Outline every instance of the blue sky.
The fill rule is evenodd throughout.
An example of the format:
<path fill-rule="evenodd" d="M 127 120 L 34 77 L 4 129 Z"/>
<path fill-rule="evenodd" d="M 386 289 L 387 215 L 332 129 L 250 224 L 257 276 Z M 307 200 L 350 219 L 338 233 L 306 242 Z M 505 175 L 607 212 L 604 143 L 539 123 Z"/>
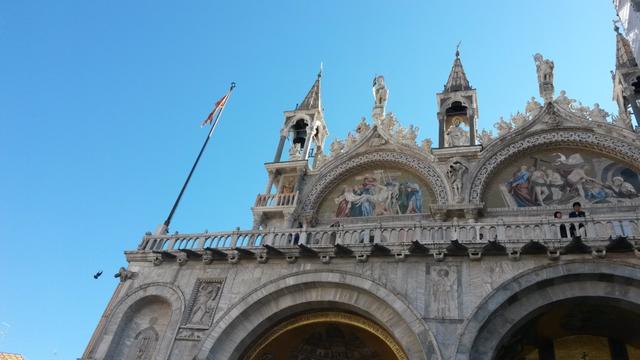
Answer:
<path fill-rule="evenodd" d="M 354 129 L 361 116 L 370 117 L 372 103 L 371 80 L 375 74 L 383 74 L 390 91 L 388 107 L 404 125 L 415 124 L 421 128 L 419 139 L 428 136 L 437 140 L 436 95 L 446 81 L 458 41 L 462 41 L 461 56 L 467 75 L 478 92 L 480 127 L 491 129 L 497 118 L 523 109 L 528 98 L 538 93 L 532 54 L 539 52 L 555 61 L 556 93 L 565 88 L 568 95 L 590 105 L 596 102 L 612 113 L 610 70 L 614 68 L 615 38 L 611 22 L 615 14 L 611 1 L 546 0 L 532 1 L 212 1 L 23 1 L 0 2 L 0 170 L 0 351 L 24 353 L 28 359 L 70 359 L 80 357 L 117 283 L 111 275 L 126 263 L 122 251 L 135 248 L 144 232 L 153 230 L 166 216 L 207 132 L 198 126 L 231 81 L 239 83 L 215 135 L 173 220 L 171 231 L 192 232 L 250 227 L 250 208 L 267 179 L 262 163 L 272 160 L 284 111 L 293 109 L 312 85 L 321 60 L 324 64 L 322 98 L 331 141 Z M 103 277 L 95 281 L 91 275 L 102 268 Z"/>

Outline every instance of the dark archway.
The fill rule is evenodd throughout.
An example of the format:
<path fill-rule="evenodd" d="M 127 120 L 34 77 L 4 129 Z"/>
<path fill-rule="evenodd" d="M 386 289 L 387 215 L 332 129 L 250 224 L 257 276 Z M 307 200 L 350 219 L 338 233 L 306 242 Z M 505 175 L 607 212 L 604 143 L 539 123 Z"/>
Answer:
<path fill-rule="evenodd" d="M 499 343 L 496 353 L 496 360 L 529 359 L 554 360 L 568 358 L 583 359 L 608 358 L 623 360 L 636 358 L 640 353 L 640 305 L 628 302 L 602 297 L 576 297 L 552 303 L 535 310 L 512 327 Z"/>
<path fill-rule="evenodd" d="M 510 345 L 517 342 L 520 329 L 526 329 L 547 312 L 556 311 L 559 318 L 566 318 L 569 313 L 561 314 L 562 304 L 576 304 L 582 299 L 595 299 L 597 305 L 610 309 L 614 305 L 619 317 L 632 313 L 640 314 L 640 273 L 637 266 L 633 264 L 608 261 L 571 261 L 534 268 L 516 277 L 493 291 L 475 309 L 463 326 L 457 347 L 455 359 L 459 360 L 474 359 L 495 359 L 503 355 Z M 588 327 L 578 327 L 572 331 L 557 335 L 559 339 L 581 334 L 585 336 L 598 336 L 589 334 Z M 633 345 L 637 342 L 616 335 L 613 339 Z M 587 310 L 593 310 L 595 305 L 586 303 Z M 600 317 L 594 320 L 603 321 Z"/>

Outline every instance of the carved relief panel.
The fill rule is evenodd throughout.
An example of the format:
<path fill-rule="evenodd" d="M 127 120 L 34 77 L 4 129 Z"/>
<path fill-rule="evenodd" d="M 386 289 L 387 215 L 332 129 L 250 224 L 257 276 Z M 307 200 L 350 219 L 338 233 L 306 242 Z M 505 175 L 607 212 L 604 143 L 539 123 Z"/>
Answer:
<path fill-rule="evenodd" d="M 221 293 L 224 280 L 219 278 L 211 279 L 203 279 L 201 278 L 196 280 L 185 315 L 183 318 L 183 324 L 178 332 L 177 339 L 188 340 L 201 340 L 202 331 L 208 329 L 212 324 Z"/>
<path fill-rule="evenodd" d="M 429 273 L 427 287 L 428 294 L 427 301 L 427 313 L 429 317 L 444 319 L 459 318 L 458 293 L 458 267 L 454 265 L 434 265 L 429 267 Z"/>

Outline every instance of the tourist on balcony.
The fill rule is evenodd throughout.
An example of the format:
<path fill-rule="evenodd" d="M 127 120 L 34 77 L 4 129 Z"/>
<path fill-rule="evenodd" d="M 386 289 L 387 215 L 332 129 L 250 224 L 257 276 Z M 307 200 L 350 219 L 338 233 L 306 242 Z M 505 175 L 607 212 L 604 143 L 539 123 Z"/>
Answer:
<path fill-rule="evenodd" d="M 581 202 L 574 202 L 572 206 L 575 211 L 569 212 L 569 218 L 577 218 L 582 217 L 582 218 L 586 217 L 586 213 L 581 210 Z M 579 223 L 578 227 L 578 231 L 576 234 L 576 228 L 574 224 L 570 224 L 570 233 L 571 237 L 580 237 L 586 236 L 585 227 L 583 223 Z"/>
<path fill-rule="evenodd" d="M 565 224 L 560 224 L 559 229 L 560 237 L 563 238 L 567 238 L 567 230 Z M 554 218 L 557 219 L 562 219 L 562 214 L 560 211 L 556 211 L 554 214 Z"/>

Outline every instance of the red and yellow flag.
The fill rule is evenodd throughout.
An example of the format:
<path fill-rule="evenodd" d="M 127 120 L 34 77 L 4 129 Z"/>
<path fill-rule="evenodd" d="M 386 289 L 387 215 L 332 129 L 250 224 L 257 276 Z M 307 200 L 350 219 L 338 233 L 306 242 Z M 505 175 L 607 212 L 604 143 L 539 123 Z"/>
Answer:
<path fill-rule="evenodd" d="M 215 105 L 213 109 L 206 119 L 202 122 L 201 127 L 205 127 L 204 126 L 212 123 L 215 116 L 225 105 L 229 95 L 229 93 L 227 93 L 215 103 Z"/>

